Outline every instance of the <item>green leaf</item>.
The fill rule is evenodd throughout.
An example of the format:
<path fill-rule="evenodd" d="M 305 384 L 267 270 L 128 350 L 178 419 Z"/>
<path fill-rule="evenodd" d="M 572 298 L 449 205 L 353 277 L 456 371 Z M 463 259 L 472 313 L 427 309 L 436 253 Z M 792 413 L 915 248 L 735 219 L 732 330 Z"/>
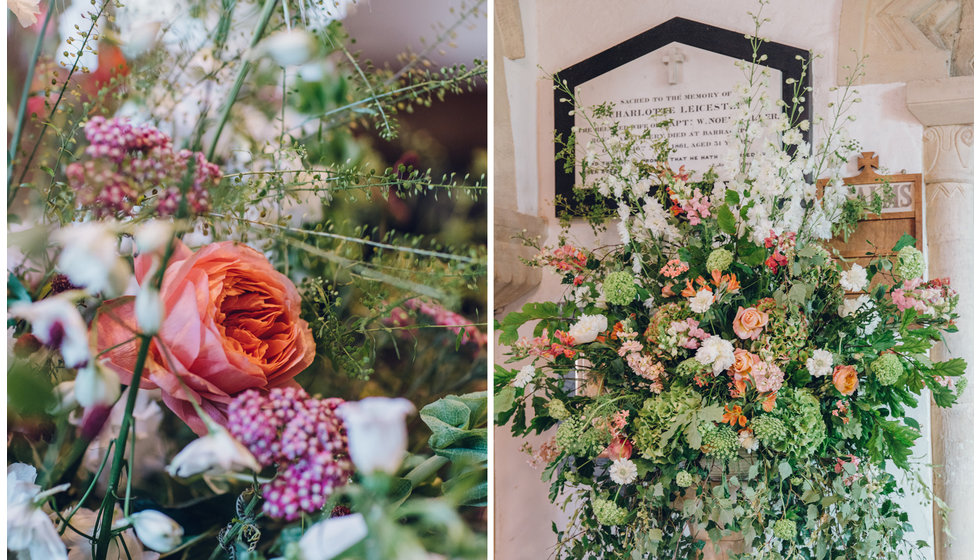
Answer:
<path fill-rule="evenodd" d="M 725 201 L 726 205 L 731 206 L 737 206 L 740 200 L 739 194 L 735 190 L 727 189 L 725 196 Z"/>
<path fill-rule="evenodd" d="M 965 373 L 967 366 L 967 362 L 962 358 L 955 358 L 942 362 L 933 364 L 932 375 L 955 377 L 963 375 Z"/>
<path fill-rule="evenodd" d="M 787 461 L 782 461 L 778 466 L 778 470 L 780 474 L 781 479 L 784 480 L 789 477 L 792 473 L 792 468 Z"/>
<path fill-rule="evenodd" d="M 727 205 L 725 206 L 721 206 L 718 211 L 718 221 L 719 229 L 723 232 L 734 236 L 736 232 L 735 216 Z"/>
<path fill-rule="evenodd" d="M 906 233 L 900 238 L 891 251 L 896 252 L 907 246 L 914 246 L 917 240 L 912 236 Z"/>
<path fill-rule="evenodd" d="M 8 308 L 15 303 L 31 303 L 31 298 L 27 290 L 15 275 L 11 273 L 8 276 L 8 291 L 10 295 L 8 298 Z"/>
<path fill-rule="evenodd" d="M 421 418 L 432 431 L 429 441 L 429 445 L 435 453 L 450 459 L 454 462 L 463 461 L 470 463 L 487 462 L 486 392 L 478 392 L 460 396 L 450 395 L 423 407 L 420 412 Z"/>
<path fill-rule="evenodd" d="M 768 253 L 764 247 L 752 244 L 741 245 L 739 249 L 739 259 L 747 266 L 754 267 L 762 265 L 765 261 Z"/>

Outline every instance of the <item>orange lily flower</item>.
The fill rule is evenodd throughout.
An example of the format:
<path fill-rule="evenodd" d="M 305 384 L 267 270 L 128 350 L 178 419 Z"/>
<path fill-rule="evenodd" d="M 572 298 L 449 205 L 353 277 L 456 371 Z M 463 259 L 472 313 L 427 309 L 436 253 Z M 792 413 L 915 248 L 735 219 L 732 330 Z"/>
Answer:
<path fill-rule="evenodd" d="M 686 279 L 686 288 L 680 293 L 684 297 L 694 297 L 697 292 L 694 288 L 690 279 Z"/>
<path fill-rule="evenodd" d="M 723 421 L 727 422 L 732 426 L 739 425 L 744 428 L 747 424 L 747 420 L 746 416 L 742 414 L 742 408 L 738 405 L 734 405 L 730 411 L 727 405 L 725 407 L 725 412 L 722 417 Z"/>
<path fill-rule="evenodd" d="M 767 412 L 772 412 L 776 405 L 776 393 L 774 392 L 766 396 L 763 402 L 763 409 Z"/>

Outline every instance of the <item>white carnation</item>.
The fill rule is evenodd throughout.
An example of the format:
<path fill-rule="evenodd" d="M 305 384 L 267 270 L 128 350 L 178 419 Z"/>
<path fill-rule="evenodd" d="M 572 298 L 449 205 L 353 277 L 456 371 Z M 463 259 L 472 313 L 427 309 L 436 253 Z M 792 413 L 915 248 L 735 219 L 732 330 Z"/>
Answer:
<path fill-rule="evenodd" d="M 520 388 L 524 387 L 533 380 L 536 372 L 534 366 L 529 364 L 522 367 L 512 382 L 513 386 Z"/>
<path fill-rule="evenodd" d="M 831 373 L 833 366 L 833 356 L 831 352 L 821 349 L 817 349 L 813 351 L 813 356 L 806 361 L 806 366 L 812 377 L 821 377 Z"/>
<path fill-rule="evenodd" d="M 734 348 L 731 342 L 727 341 L 716 335 L 712 335 L 702 343 L 695 356 L 696 360 L 703 365 L 711 365 L 713 373 L 716 376 L 735 363 Z"/>
<path fill-rule="evenodd" d="M 625 458 L 621 458 L 614 461 L 610 467 L 609 472 L 611 480 L 616 483 L 621 485 L 630 484 L 636 480 L 638 473 L 637 466 L 630 460 Z"/>
<path fill-rule="evenodd" d="M 704 288 L 697 292 L 695 296 L 689 298 L 689 302 L 691 310 L 696 313 L 703 313 L 707 311 L 715 300 L 711 290 Z"/>
<path fill-rule="evenodd" d="M 608 329 L 608 321 L 606 317 L 602 315 L 584 315 L 569 329 L 569 333 L 572 337 L 576 345 L 592 342 L 596 339 L 599 333 Z"/>
<path fill-rule="evenodd" d="M 842 271 L 840 282 L 841 286 L 848 292 L 858 292 L 863 290 L 868 283 L 866 270 L 858 264 L 854 263 L 850 270 Z"/>

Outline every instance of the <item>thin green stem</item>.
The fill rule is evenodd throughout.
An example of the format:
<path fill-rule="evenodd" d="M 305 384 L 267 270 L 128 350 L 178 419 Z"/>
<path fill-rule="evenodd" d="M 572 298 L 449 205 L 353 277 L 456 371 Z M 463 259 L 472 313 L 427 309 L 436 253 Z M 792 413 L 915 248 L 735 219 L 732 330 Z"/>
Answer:
<path fill-rule="evenodd" d="M 251 60 L 244 59 L 233 87 L 222 109 L 212 142 L 206 157 L 209 161 L 213 159 L 221 133 L 229 118 L 231 110 L 242 87 L 251 66 Z M 266 0 L 250 44 L 248 49 L 253 49 L 258 43 L 262 36 L 274 10 L 277 0 Z"/>
<path fill-rule="evenodd" d="M 66 522 L 66 526 L 59 531 L 59 534 L 63 534 L 65 529 L 67 528 L 67 524 L 82 506 L 88 498 L 97 485 L 103 471 L 111 454 L 112 448 L 115 442 L 111 441 L 109 443 L 109 448 L 107 449 L 99 468 L 95 474 L 93 480 L 81 498 L 80 498 L 75 506 L 63 520 Z"/>
<path fill-rule="evenodd" d="M 24 123 L 27 102 L 30 94 L 30 89 L 48 25 L 55 10 L 49 8 L 38 36 L 25 79 L 14 130 L 8 152 L 8 169 L 7 173 L 8 179 L 8 207 L 13 201 L 16 190 L 11 188 L 13 181 L 13 167 Z"/>
<path fill-rule="evenodd" d="M 95 560 L 105 560 L 107 555 L 111 537 L 112 513 L 116 500 L 115 491 L 118 484 L 131 424 L 140 382 L 152 340 L 152 336 L 140 335 L 141 342 L 136 361 L 124 412 L 111 468 L 105 496 L 101 507 L 102 513 L 101 523 L 97 535 Z"/>

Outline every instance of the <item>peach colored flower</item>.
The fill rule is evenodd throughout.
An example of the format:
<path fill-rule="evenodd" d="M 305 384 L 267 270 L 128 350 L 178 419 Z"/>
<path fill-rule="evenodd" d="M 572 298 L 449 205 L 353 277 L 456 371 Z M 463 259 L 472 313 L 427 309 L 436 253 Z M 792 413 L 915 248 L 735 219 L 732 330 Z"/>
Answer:
<path fill-rule="evenodd" d="M 769 318 L 767 313 L 760 311 L 754 307 L 746 308 L 739 306 L 736 316 L 733 322 L 733 328 L 735 333 L 739 338 L 756 340 L 768 323 Z"/>
<path fill-rule="evenodd" d="M 840 365 L 835 368 L 833 374 L 833 384 L 842 394 L 847 395 L 853 394 L 857 387 L 858 383 L 858 374 L 854 366 L 848 365 Z"/>
<path fill-rule="evenodd" d="M 167 268 L 160 294 L 166 312 L 158 334 L 153 340 L 143 375 L 142 388 L 161 388 L 164 403 L 201 436 L 208 431 L 193 409 L 191 398 L 210 416 L 224 426 L 227 406 L 238 393 L 252 388 L 264 390 L 296 384 L 292 379 L 314 360 L 314 343 L 308 323 L 300 318 L 300 295 L 290 280 L 275 270 L 263 255 L 250 247 L 232 242 L 213 243 L 194 253 L 179 241 Z M 130 383 L 139 345 L 133 338 L 137 327 L 132 296 L 106 301 L 97 313 L 95 339 L 99 351 L 104 351 L 110 367 L 115 369 L 124 383 Z M 140 255 L 135 260 L 136 277 L 139 283 L 149 282 L 154 255 Z"/>
<path fill-rule="evenodd" d="M 751 371 L 761 363 L 761 359 L 756 355 L 747 350 L 740 348 L 734 349 L 735 363 L 728 369 L 733 379 L 736 388 L 740 394 L 744 394 L 746 387 L 746 380 L 751 380 Z"/>

